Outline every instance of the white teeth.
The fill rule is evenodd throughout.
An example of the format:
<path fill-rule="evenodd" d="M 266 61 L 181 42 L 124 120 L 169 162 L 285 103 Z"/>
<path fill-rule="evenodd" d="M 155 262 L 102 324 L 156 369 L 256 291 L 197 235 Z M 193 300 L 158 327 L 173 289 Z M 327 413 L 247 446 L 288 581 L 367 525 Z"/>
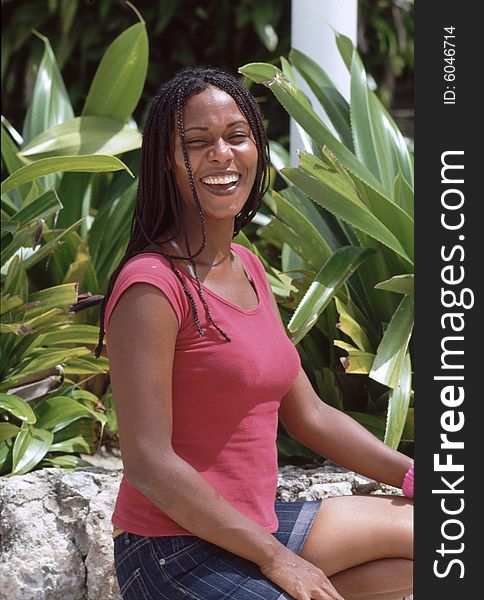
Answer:
<path fill-rule="evenodd" d="M 226 184 L 239 181 L 238 180 L 241 175 L 235 174 L 234 175 L 218 176 L 210 176 L 202 178 L 202 181 L 207 184 Z"/>

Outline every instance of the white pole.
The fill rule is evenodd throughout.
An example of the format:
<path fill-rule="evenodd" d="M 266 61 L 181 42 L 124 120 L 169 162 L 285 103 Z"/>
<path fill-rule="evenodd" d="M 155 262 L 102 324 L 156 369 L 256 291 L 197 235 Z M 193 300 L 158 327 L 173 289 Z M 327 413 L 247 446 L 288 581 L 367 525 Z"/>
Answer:
<path fill-rule="evenodd" d="M 356 46 L 357 32 L 357 0 L 292 0 L 291 46 L 307 55 L 322 66 L 344 97 L 349 100 L 350 86 L 350 77 L 347 69 L 338 52 L 335 41 L 334 30 L 348 36 Z M 291 118 L 290 129 L 290 143 L 291 165 L 298 165 L 297 150 L 304 148 L 295 123 Z M 301 80 L 301 87 L 307 95 L 316 111 L 323 120 L 334 131 L 322 108 L 307 84 Z"/>

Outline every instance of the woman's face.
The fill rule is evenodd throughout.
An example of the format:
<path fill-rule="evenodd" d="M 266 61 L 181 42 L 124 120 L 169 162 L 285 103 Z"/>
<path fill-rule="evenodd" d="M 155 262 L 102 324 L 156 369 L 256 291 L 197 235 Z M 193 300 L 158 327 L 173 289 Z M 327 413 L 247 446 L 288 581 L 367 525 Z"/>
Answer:
<path fill-rule="evenodd" d="M 228 219 L 235 217 L 242 209 L 250 194 L 256 177 L 258 151 L 249 124 L 232 97 L 218 88 L 209 86 L 206 90 L 189 98 L 184 108 L 184 124 L 186 145 L 195 185 L 201 205 L 207 218 Z M 174 170 L 177 185 L 187 209 L 197 212 L 190 188 L 177 128 L 174 130 Z"/>

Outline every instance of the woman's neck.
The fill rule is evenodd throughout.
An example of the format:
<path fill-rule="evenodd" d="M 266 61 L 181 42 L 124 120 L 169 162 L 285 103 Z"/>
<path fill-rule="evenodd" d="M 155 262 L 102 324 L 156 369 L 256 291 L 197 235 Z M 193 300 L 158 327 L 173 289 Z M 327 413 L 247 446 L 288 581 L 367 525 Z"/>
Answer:
<path fill-rule="evenodd" d="M 233 219 L 230 223 L 218 221 L 206 220 L 206 242 L 203 251 L 193 259 L 198 266 L 213 267 L 220 267 L 224 264 L 229 265 L 232 257 L 231 247 L 233 230 Z M 187 226 L 187 236 L 190 248 L 190 254 L 192 255 L 200 248 L 203 239 L 200 222 L 194 227 Z M 188 256 L 188 250 L 186 246 L 184 233 L 181 231 L 175 236 L 174 240 L 177 246 L 176 252 L 184 256 Z M 169 233 L 165 232 L 162 237 L 163 240 L 174 234 L 174 228 Z M 173 244 L 170 249 L 174 249 Z"/>

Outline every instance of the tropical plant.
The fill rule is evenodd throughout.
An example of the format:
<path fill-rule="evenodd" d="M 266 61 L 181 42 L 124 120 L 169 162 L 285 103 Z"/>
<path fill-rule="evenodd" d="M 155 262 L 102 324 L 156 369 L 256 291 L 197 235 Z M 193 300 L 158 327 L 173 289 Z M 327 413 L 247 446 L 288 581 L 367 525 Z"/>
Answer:
<path fill-rule="evenodd" d="M 305 145 L 298 168 L 288 166 L 288 157 L 276 143 L 272 147 L 273 162 L 287 188 L 267 193 L 265 201 L 272 214 L 268 224 L 260 228 L 261 238 L 281 248 L 282 271 L 298 290 L 296 294 L 281 296 L 282 305 L 292 311 L 288 324 L 288 331 L 314 369 L 315 379 L 322 396 L 341 409 L 345 407 L 341 393 L 334 390 L 335 377 L 339 379 L 333 348 L 329 350 L 331 371 L 323 362 L 316 340 L 322 334 L 345 353 L 341 361 L 347 375 L 366 375 L 366 404 L 361 411 L 347 411 L 394 447 L 398 446 L 406 425 L 405 440 L 413 437 L 411 402 L 412 398 L 410 340 L 413 324 L 413 160 L 400 132 L 384 107 L 369 87 L 365 70 L 357 52 L 348 38 L 337 33 L 335 42 L 351 76 L 351 101 L 345 100 L 324 70 L 307 56 L 293 49 L 288 60 L 281 58 L 282 70 L 270 64 L 251 63 L 238 70 L 249 78 L 268 87 L 297 123 Z M 333 134 L 313 109 L 307 97 L 298 87 L 296 70 L 306 81 L 323 107 L 337 134 Z"/>
<path fill-rule="evenodd" d="M 289 50 L 291 2 L 287 0 L 241 0 L 234 2 L 179 0 L 134 0 L 133 4 L 142 12 L 150 38 L 150 60 L 143 97 L 135 109 L 134 118 L 141 123 L 149 101 L 162 81 L 166 80 L 182 67 L 192 64 L 211 64 L 232 71 L 244 61 L 271 61 Z M 42 51 L 40 44 L 32 43 L 32 30 L 40 31 L 49 39 L 69 91 L 69 96 L 76 115 L 81 112 L 86 92 L 108 43 L 132 24 L 132 10 L 125 0 L 106 0 L 86 2 L 86 0 L 25 0 L 14 2 L 2 1 L 2 71 L 3 109 L 12 123 L 20 123 L 25 109 L 19 98 L 29 98 Z M 271 106 L 265 112 L 271 115 L 271 129 L 274 136 L 287 135 L 287 118 L 270 94 L 267 99 Z"/>
<path fill-rule="evenodd" d="M 127 162 L 137 161 L 132 155 L 140 147 L 141 137 L 131 117 L 144 85 L 148 56 L 146 29 L 142 20 L 116 38 L 105 53 L 90 87 L 81 116 L 75 117 L 49 42 L 43 37 L 44 53 L 21 136 L 2 116 L 2 163 L 8 174 L 1 186 L 2 232 L 1 276 L 2 292 L 2 369 L 0 373 L 0 390 L 3 394 L 0 406 L 0 472 L 23 473 L 50 463 L 71 467 L 82 462 L 80 458 L 64 454 L 95 450 L 92 427 L 96 421 L 102 424 L 101 435 L 106 423 L 117 429 L 107 395 L 108 410 L 87 390 L 80 390 L 72 378 L 108 373 L 107 358 L 95 359 L 91 351 L 98 341 L 97 312 L 83 311 L 73 320 L 71 314 L 94 303 L 93 293 L 104 291 L 108 277 L 122 256 L 130 225 L 129 215 L 133 210 L 136 182 L 127 164 L 115 156 L 127 152 Z"/>
<path fill-rule="evenodd" d="M 100 440 L 107 419 L 105 415 L 89 406 L 89 401 L 97 402 L 97 397 L 91 397 L 88 392 L 82 390 L 72 391 L 72 396 L 54 395 L 45 397 L 32 408 L 30 404 L 15 394 L 0 393 L 0 409 L 2 413 L 2 421 L 0 425 L 0 475 L 21 475 L 37 468 L 57 466 L 71 470 L 79 466 L 88 466 L 91 464 L 75 454 L 80 452 L 90 454 L 95 453 L 97 435 L 95 425 L 96 421 L 101 424 Z"/>
<path fill-rule="evenodd" d="M 69 312 L 80 299 L 77 282 L 65 283 L 31 293 L 28 274 L 34 265 L 53 255 L 68 236 L 73 236 L 80 223 L 76 222 L 70 228 L 45 231 L 45 220 L 63 208 L 54 189 L 50 189 L 17 208 L 6 191 L 2 197 L 2 250 L 1 254 L 2 276 L 0 329 L 1 333 L 0 349 L 2 358 L 0 370 L 0 474 L 22 474 L 34 468 L 50 464 L 70 467 L 87 463 L 78 457 L 65 452 L 95 452 L 93 422 L 98 421 L 104 426 L 106 415 L 76 402 L 76 394 L 92 400 L 92 395 L 85 391 L 73 389 L 71 397 L 45 397 L 48 393 L 61 388 L 70 377 L 106 373 L 108 369 L 108 359 L 93 360 L 92 351 L 86 346 L 96 344 L 98 329 L 92 325 L 74 323 Z M 8 188 L 14 177 L 26 184 L 25 166 L 20 168 L 5 183 L 4 190 Z M 7 146 L 3 149 L 6 162 L 16 159 Z M 33 196 L 38 186 L 34 183 L 32 189 Z"/>

